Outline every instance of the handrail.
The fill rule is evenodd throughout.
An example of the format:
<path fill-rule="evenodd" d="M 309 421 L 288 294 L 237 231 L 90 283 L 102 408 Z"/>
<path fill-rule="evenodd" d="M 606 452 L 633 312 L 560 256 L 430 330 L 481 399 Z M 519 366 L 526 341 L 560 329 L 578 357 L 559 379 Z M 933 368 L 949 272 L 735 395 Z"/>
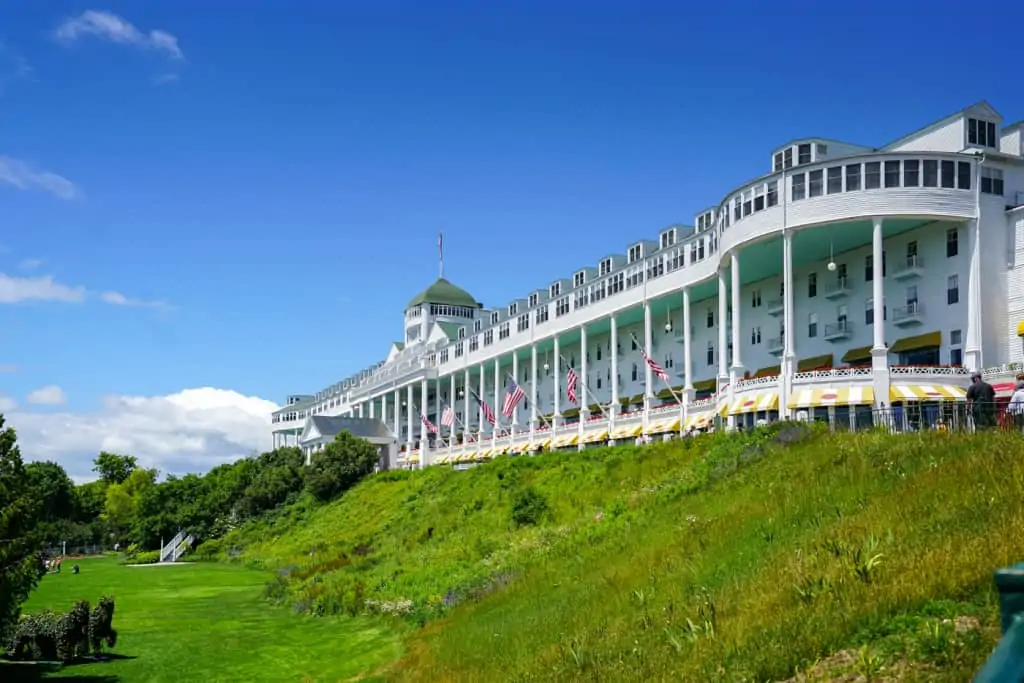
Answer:
<path fill-rule="evenodd" d="M 974 683 L 1014 683 L 1024 680 L 1024 563 L 996 571 L 994 579 L 999 592 L 1002 628 L 1003 635 L 994 651 L 983 667 L 974 678 Z"/>

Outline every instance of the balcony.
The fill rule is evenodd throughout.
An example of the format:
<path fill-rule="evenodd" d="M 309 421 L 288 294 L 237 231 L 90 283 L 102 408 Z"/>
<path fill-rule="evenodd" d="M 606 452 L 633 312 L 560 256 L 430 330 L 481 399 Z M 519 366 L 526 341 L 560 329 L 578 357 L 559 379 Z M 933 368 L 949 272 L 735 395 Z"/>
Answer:
<path fill-rule="evenodd" d="M 781 354 L 784 349 L 784 341 L 782 336 L 771 338 L 767 339 L 766 349 L 769 353 L 776 354 Z"/>
<path fill-rule="evenodd" d="M 914 301 L 909 303 L 905 306 L 893 308 L 893 322 L 896 326 L 905 327 L 920 324 L 923 320 L 923 316 L 924 312 L 923 307 L 919 302 Z"/>
<path fill-rule="evenodd" d="M 768 314 L 772 316 L 777 316 L 782 315 L 784 308 L 784 302 L 783 298 L 778 298 L 767 302 L 766 309 Z"/>
<path fill-rule="evenodd" d="M 841 320 L 834 323 L 827 323 L 824 327 L 824 332 L 823 336 L 826 341 L 836 341 L 848 339 L 852 337 L 853 329 L 852 323 L 847 320 Z"/>
<path fill-rule="evenodd" d="M 923 261 L 919 255 L 913 255 L 907 257 L 902 263 L 898 263 L 894 266 L 893 273 L 893 278 L 898 281 L 902 281 L 921 277 L 924 273 Z"/>
<path fill-rule="evenodd" d="M 837 277 L 831 282 L 826 283 L 824 295 L 828 300 L 835 300 L 849 296 L 852 291 L 852 286 L 849 277 L 846 276 Z"/>

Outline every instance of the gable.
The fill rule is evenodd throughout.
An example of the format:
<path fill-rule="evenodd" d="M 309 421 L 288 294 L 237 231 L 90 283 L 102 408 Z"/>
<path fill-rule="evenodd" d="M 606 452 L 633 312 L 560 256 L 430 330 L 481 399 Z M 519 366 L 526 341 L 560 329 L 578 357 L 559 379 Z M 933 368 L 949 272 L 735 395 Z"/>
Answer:
<path fill-rule="evenodd" d="M 404 344 L 395 341 L 392 345 L 386 360 L 386 362 L 393 362 L 398 355 L 404 350 Z"/>
<path fill-rule="evenodd" d="M 305 442 L 317 439 L 321 437 L 321 434 L 316 425 L 313 417 L 308 417 L 301 436 L 299 440 L 301 442 Z"/>

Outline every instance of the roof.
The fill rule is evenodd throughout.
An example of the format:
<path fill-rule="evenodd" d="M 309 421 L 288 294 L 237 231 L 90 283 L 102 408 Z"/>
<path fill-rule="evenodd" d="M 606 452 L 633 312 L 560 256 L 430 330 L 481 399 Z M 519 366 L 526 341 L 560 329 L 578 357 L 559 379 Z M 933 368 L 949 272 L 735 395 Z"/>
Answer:
<path fill-rule="evenodd" d="M 442 321 L 436 323 L 445 334 L 450 341 L 456 341 L 458 337 L 458 331 L 461 325 L 455 323 Z"/>
<path fill-rule="evenodd" d="M 317 415 L 309 418 L 321 436 L 329 438 L 335 436 L 343 431 L 347 431 L 358 438 L 393 439 L 393 434 L 383 421 L 373 418 L 365 418 L 342 416 L 331 416 Z"/>
<path fill-rule="evenodd" d="M 406 310 L 425 303 L 470 307 L 477 308 L 478 304 L 473 296 L 444 278 L 440 278 L 425 290 L 412 299 L 407 306 Z"/>

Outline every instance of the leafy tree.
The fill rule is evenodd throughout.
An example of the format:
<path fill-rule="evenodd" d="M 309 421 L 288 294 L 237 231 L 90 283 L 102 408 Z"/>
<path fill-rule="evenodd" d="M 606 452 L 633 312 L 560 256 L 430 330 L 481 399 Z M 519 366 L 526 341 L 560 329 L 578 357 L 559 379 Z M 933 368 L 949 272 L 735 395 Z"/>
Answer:
<path fill-rule="evenodd" d="M 4 428 L 4 418 L 0 414 L 0 642 L 5 642 L 18 621 L 20 607 L 45 571 L 38 551 L 39 545 L 35 527 L 38 514 L 38 502 L 32 490 L 32 481 L 23 464 L 17 444 L 16 434 L 13 428 Z"/>
<path fill-rule="evenodd" d="M 324 501 L 332 499 L 352 486 L 365 476 L 372 473 L 379 460 L 379 453 L 377 447 L 365 440 L 354 436 L 349 431 L 342 431 L 321 451 L 315 454 L 305 477 L 307 490 L 319 500 Z"/>
<path fill-rule="evenodd" d="M 54 462 L 29 462 L 25 467 L 31 486 L 41 505 L 40 514 L 40 521 L 51 523 L 75 518 L 76 504 L 75 486 L 63 467 Z"/>
<path fill-rule="evenodd" d="M 103 451 L 95 458 L 93 471 L 97 473 L 101 479 L 109 484 L 120 484 L 127 480 L 130 474 L 137 469 L 137 460 L 134 456 L 114 454 Z"/>
<path fill-rule="evenodd" d="M 156 469 L 134 469 L 123 482 L 112 484 L 107 488 L 104 515 L 105 519 L 113 526 L 117 533 L 124 533 L 131 525 L 138 509 L 140 500 L 155 484 L 157 475 Z"/>

